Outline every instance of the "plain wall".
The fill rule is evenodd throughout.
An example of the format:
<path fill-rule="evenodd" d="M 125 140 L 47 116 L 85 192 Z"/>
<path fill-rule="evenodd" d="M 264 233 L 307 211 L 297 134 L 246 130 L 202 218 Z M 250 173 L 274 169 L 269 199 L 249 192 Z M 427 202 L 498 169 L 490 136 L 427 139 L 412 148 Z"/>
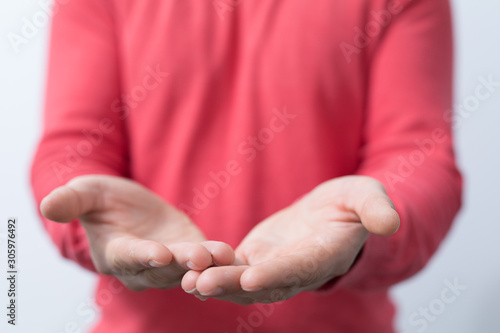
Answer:
<path fill-rule="evenodd" d="M 0 275 L 6 273 L 5 242 L 7 217 L 18 217 L 18 260 L 19 264 L 18 295 L 18 325 L 14 328 L 6 324 L 5 309 L 7 284 L 4 277 L 0 281 L 0 332 L 77 332 L 86 328 L 98 317 L 93 304 L 94 276 L 71 262 L 62 259 L 42 228 L 33 201 L 29 184 L 29 171 L 31 159 L 40 130 L 49 24 L 41 22 L 39 31 L 16 53 L 7 39 L 8 32 L 19 33 L 23 18 L 31 18 L 42 10 L 38 0 L 17 0 L 0 3 Z M 498 145 L 500 141 L 500 86 L 486 99 L 475 110 L 458 116 L 460 122 L 456 127 L 456 142 L 459 165 L 465 176 L 464 206 L 451 232 L 427 267 L 415 277 L 396 286 L 393 290 L 392 295 L 398 307 L 397 326 L 403 332 L 437 332 L 441 333 L 500 332 L 500 241 L 496 239 L 500 233 L 500 223 L 495 207 L 499 207 L 500 191 L 500 161 Z M 456 38 L 456 90 L 455 101 L 458 106 L 471 101 L 479 82 L 477 78 L 492 76 L 494 81 L 500 82 L 500 1 L 490 0 L 477 1 L 455 0 L 453 4 Z M 466 289 L 451 290 L 449 284 L 455 283 Z"/>

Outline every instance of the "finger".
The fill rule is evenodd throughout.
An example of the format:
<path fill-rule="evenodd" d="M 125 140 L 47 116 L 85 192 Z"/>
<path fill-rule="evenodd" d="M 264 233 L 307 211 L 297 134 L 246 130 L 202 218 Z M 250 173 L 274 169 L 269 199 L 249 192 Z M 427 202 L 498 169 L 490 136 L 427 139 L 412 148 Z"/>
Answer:
<path fill-rule="evenodd" d="M 182 276 L 185 271 L 176 265 L 169 265 L 159 268 L 148 268 L 141 271 L 134 275 L 119 275 L 117 276 L 125 285 L 128 289 L 135 291 L 142 291 L 149 288 L 168 289 L 176 287 L 180 284 Z"/>
<path fill-rule="evenodd" d="M 324 283 L 323 279 L 326 271 L 331 271 L 333 268 L 324 263 L 312 253 L 296 254 L 284 256 L 258 264 L 249 268 L 242 274 L 240 283 L 243 290 L 254 292 L 265 290 L 283 289 L 293 294 L 294 290 L 297 292 L 302 288 L 309 290 L 315 289 Z M 330 266 L 334 266 L 331 262 Z"/>
<path fill-rule="evenodd" d="M 182 277 L 186 271 L 182 268 L 174 264 L 170 264 L 164 267 L 145 269 L 135 276 L 131 276 L 130 281 L 136 286 L 150 288 L 168 289 L 176 287 L 180 285 Z"/>
<path fill-rule="evenodd" d="M 146 269 L 164 267 L 168 265 L 172 260 L 172 252 L 162 244 L 153 241 L 140 239 L 131 239 L 123 237 L 118 237 L 109 242 L 105 247 L 103 259 L 97 258 L 96 267 L 101 273 L 111 275 L 136 275 L 140 272 Z"/>
<path fill-rule="evenodd" d="M 392 202 L 385 193 L 379 192 L 374 192 L 366 198 L 359 209 L 358 214 L 364 227 L 371 233 L 383 236 L 387 236 L 393 234 L 398 230 L 400 222 L 399 216 L 394 207 Z"/>
<path fill-rule="evenodd" d="M 345 182 L 338 189 L 346 195 L 346 205 L 358 215 L 363 225 L 370 233 L 385 236 L 395 233 L 399 227 L 399 216 L 394 207 L 394 205 L 388 196 L 382 184 L 373 178 L 365 176 L 349 176 L 338 180 Z"/>
<path fill-rule="evenodd" d="M 212 264 L 220 266 L 230 265 L 234 263 L 235 257 L 234 250 L 227 244 L 222 242 L 214 241 L 207 241 L 200 243 L 211 253 L 212 259 Z"/>
<path fill-rule="evenodd" d="M 257 303 L 262 303 L 266 304 L 284 301 L 292 297 L 298 293 L 296 292 L 291 292 L 290 288 L 276 288 L 274 289 L 264 290 L 257 292 L 249 292 L 243 291 L 231 294 L 226 294 L 212 298 L 223 301 L 228 301 L 237 304 L 246 306 Z M 209 298 L 204 296 L 198 296 L 196 297 L 202 300 Z"/>
<path fill-rule="evenodd" d="M 199 295 L 198 294 L 196 287 L 196 283 L 198 279 L 202 272 L 200 271 L 198 271 L 190 270 L 186 272 L 182 278 L 181 285 L 182 289 L 187 293 L 195 295 Z"/>
<path fill-rule="evenodd" d="M 211 297 L 219 300 L 226 301 L 242 305 L 249 305 L 257 302 L 262 303 L 272 303 L 282 301 L 291 297 L 290 288 L 275 289 L 250 292 L 242 290 L 237 280 L 241 281 L 241 271 L 246 269 L 248 266 L 227 270 L 228 266 L 220 267 L 211 268 L 202 272 L 198 271 L 188 271 L 183 277 L 181 285 L 184 291 L 194 296 L 203 301 Z M 203 278 L 199 283 L 201 287 L 203 295 L 198 291 L 197 286 L 198 281 L 203 274 Z"/>
<path fill-rule="evenodd" d="M 204 270 L 212 265 L 212 256 L 208 249 L 204 246 L 202 244 L 189 242 L 182 242 L 168 245 L 168 249 L 172 252 L 173 257 L 172 261 L 178 265 L 186 270 Z"/>
<path fill-rule="evenodd" d="M 201 273 L 196 282 L 196 291 L 202 296 L 208 296 L 212 297 L 241 292 L 242 291 L 240 283 L 241 274 L 250 266 L 222 266 L 220 267 L 212 267 L 207 269 Z"/>
<path fill-rule="evenodd" d="M 57 222 L 69 222 L 87 213 L 101 209 L 102 203 L 102 194 L 103 192 L 101 188 L 102 184 L 96 177 L 83 176 L 76 178 L 65 185 L 55 189 L 42 200 L 40 207 L 41 212 L 44 217 Z"/>
<path fill-rule="evenodd" d="M 180 285 L 184 275 L 191 272 L 196 273 L 200 271 L 190 270 L 189 267 L 193 267 L 193 262 L 197 262 L 197 258 L 191 262 L 192 258 L 194 258 L 199 254 L 195 253 L 200 250 L 204 252 L 203 256 L 206 256 L 205 265 L 211 262 L 211 257 L 207 249 L 196 243 L 178 243 L 170 247 L 173 249 L 172 260 L 169 264 L 163 267 L 146 269 L 142 270 L 136 275 L 126 279 L 128 288 L 135 290 L 142 290 L 145 288 L 152 288 L 169 289 Z M 178 254 L 181 253 L 186 256 L 184 257 Z M 175 255 L 177 252 L 177 258 Z"/>

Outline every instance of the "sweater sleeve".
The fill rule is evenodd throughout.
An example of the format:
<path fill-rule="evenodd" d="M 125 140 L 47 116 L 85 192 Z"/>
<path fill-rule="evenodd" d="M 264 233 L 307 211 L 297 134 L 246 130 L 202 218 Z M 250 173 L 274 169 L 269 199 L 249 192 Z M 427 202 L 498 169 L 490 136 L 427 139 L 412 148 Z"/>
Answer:
<path fill-rule="evenodd" d="M 436 250 L 448 231 L 461 203 L 461 176 L 455 165 L 451 126 L 444 116 L 452 107 L 452 34 L 449 4 L 447 0 L 414 0 L 400 13 L 394 16 L 370 57 L 367 103 L 361 166 L 356 174 L 370 176 L 378 180 L 384 185 L 400 216 L 401 224 L 397 233 L 388 237 L 370 235 L 365 244 L 362 253 L 350 271 L 339 280 L 336 286 L 370 290 L 386 288 L 413 275 L 422 269 Z"/>
<path fill-rule="evenodd" d="M 52 21 L 43 127 L 43 132 L 32 164 L 31 177 L 32 186 L 37 205 L 50 191 L 77 176 L 87 174 L 104 174 L 126 176 L 128 163 L 125 120 L 120 118 L 119 95 L 118 57 L 112 19 L 105 5 L 106 1 L 88 0 L 73 0 L 63 4 L 56 5 Z M 76 262 L 87 269 L 94 270 L 85 231 L 77 220 L 66 224 L 59 224 L 42 218 L 44 226 L 63 256 Z"/>

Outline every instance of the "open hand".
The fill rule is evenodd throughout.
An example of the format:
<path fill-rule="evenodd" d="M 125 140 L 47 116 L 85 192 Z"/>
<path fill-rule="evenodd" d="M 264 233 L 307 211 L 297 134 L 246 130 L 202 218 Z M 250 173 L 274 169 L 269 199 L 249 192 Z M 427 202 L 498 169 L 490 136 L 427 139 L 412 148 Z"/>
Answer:
<path fill-rule="evenodd" d="M 65 185 L 54 190 L 41 203 L 41 212 L 46 218 L 58 222 L 69 222 L 78 217 L 88 236 L 93 263 L 97 271 L 104 274 L 117 276 L 129 289 L 140 291 L 151 287 L 162 288 L 171 288 L 179 285 L 182 277 L 188 270 L 202 270 L 212 265 L 225 265 L 232 264 L 234 260 L 233 250 L 224 243 L 206 240 L 204 235 L 189 219 L 186 215 L 165 202 L 159 197 L 144 187 L 130 180 L 118 177 L 99 175 L 88 175 L 75 178 Z"/>
<path fill-rule="evenodd" d="M 346 176 L 323 183 L 297 202 L 271 216 L 256 226 L 245 238 L 236 250 L 235 265 L 209 268 L 203 271 L 190 271 L 185 274 L 182 281 L 183 289 L 203 300 L 209 297 L 245 305 L 258 302 L 265 303 L 280 301 L 290 298 L 300 292 L 316 289 L 335 277 L 345 274 L 351 266 L 370 232 L 379 235 L 388 235 L 396 232 L 399 226 L 399 217 L 381 184 L 372 178 L 361 176 Z"/>

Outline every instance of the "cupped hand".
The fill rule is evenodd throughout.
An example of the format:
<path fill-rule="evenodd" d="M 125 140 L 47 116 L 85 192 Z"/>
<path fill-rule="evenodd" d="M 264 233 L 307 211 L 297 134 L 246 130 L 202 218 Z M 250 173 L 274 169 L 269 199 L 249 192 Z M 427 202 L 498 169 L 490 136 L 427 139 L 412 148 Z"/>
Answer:
<path fill-rule="evenodd" d="M 64 186 L 57 188 L 42 200 L 40 208 L 44 217 L 57 222 L 69 222 L 78 217 L 88 236 L 92 260 L 97 271 L 103 274 L 116 276 L 130 289 L 138 291 L 153 287 L 158 288 L 173 288 L 180 284 L 182 276 L 189 270 L 200 271 L 212 265 L 225 265 L 232 264 L 234 260 L 234 251 L 227 245 L 220 242 L 206 241 L 205 236 L 190 220 L 187 216 L 138 183 L 124 178 L 101 175 L 88 175 L 74 178 Z"/>
<path fill-rule="evenodd" d="M 182 286 L 185 291 L 203 300 L 211 297 L 245 305 L 256 303 L 265 303 L 281 301 L 292 297 L 298 293 L 317 289 L 335 277 L 345 274 L 349 270 L 370 232 L 379 235 L 389 235 L 397 231 L 399 224 L 399 217 L 381 184 L 373 178 L 361 176 L 346 176 L 323 183 L 298 201 L 261 222 L 249 233 L 235 251 L 236 255 L 235 265 L 209 268 L 203 271 L 189 271 L 183 277 Z"/>

